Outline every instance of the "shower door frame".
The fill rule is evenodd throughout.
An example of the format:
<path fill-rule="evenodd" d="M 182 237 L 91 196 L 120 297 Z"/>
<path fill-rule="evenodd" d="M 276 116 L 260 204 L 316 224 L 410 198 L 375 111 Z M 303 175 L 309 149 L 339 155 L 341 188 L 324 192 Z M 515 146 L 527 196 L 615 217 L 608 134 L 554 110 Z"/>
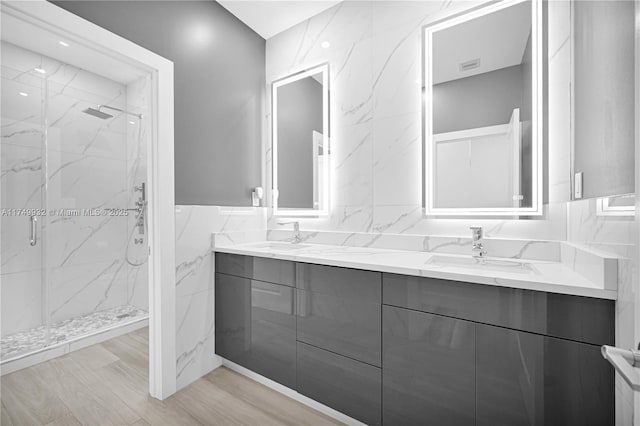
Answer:
<path fill-rule="evenodd" d="M 9 14 L 25 22 L 47 30 L 74 44 L 86 46 L 110 57 L 149 73 L 151 77 L 151 100 L 152 134 L 147 147 L 148 227 L 149 257 L 148 268 L 149 298 L 149 391 L 151 396 L 162 400 L 176 392 L 175 278 L 175 238 L 174 157 L 174 111 L 173 62 L 44 0 L 20 1 L 3 0 L 0 4 L 3 13 Z"/>

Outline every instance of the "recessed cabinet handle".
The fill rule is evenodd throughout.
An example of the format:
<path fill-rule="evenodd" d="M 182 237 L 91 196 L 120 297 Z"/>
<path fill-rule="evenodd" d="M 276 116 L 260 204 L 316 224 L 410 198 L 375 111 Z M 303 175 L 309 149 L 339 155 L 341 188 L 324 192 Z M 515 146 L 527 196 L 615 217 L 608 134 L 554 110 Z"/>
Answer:
<path fill-rule="evenodd" d="M 37 216 L 30 216 L 30 245 L 34 247 L 37 243 Z"/>

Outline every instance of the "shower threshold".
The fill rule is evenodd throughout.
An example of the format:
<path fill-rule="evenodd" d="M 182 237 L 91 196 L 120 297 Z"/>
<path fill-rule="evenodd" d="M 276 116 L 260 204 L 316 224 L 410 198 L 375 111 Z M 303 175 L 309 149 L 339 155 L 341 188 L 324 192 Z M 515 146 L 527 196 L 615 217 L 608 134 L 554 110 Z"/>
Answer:
<path fill-rule="evenodd" d="M 145 326 L 148 322 L 148 312 L 130 305 L 125 305 L 68 319 L 51 325 L 49 345 L 46 340 L 46 327 L 42 326 L 3 337 L 0 341 L 1 347 L 0 356 L 3 374 L 40 362 L 80 348 L 122 334 L 118 331 L 121 327 L 124 333 L 132 331 L 132 324 L 134 329 Z M 8 368 L 11 363 L 36 355 L 42 354 L 48 351 L 53 351 L 48 355 L 44 354 L 39 361 L 18 363 L 23 365 Z M 103 338 L 96 340 L 90 337 L 104 333 L 108 334 Z M 81 341 L 86 339 L 90 339 L 82 345 Z M 71 343 L 80 343 L 75 346 Z M 115 331 L 113 334 L 108 331 Z"/>

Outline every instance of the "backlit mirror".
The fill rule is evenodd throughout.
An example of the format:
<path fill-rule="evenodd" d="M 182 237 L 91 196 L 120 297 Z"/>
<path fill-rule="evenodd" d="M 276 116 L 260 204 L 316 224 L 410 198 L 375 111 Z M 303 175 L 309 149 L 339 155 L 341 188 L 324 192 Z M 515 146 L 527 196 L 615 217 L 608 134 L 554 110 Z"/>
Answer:
<path fill-rule="evenodd" d="M 436 215 L 529 216 L 542 214 L 542 188 L 541 83 L 542 63 L 541 56 L 540 5 L 538 0 L 514 0 L 498 2 L 424 27 L 424 48 L 425 208 L 427 214 Z"/>
<path fill-rule="evenodd" d="M 329 110 L 328 65 L 325 64 L 273 82 L 272 87 L 272 124 L 273 138 L 272 142 L 273 168 L 273 203 L 274 215 L 285 216 L 320 216 L 328 214 L 329 186 Z"/>

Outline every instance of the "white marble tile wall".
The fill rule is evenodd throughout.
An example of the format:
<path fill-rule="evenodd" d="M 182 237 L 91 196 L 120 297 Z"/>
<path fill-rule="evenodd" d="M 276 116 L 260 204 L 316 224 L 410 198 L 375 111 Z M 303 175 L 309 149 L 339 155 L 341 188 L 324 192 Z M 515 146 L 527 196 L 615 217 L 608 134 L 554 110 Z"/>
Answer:
<path fill-rule="evenodd" d="M 123 108 L 127 105 L 127 91 L 124 85 L 4 42 L 2 46 L 2 131 L 1 160 L 2 208 L 47 208 L 47 216 L 39 218 L 40 243 L 34 247 L 29 245 L 29 218 L 2 216 L 2 304 L 2 336 L 40 325 L 47 309 L 54 323 L 71 317 L 123 305 L 129 301 L 128 274 L 126 259 L 128 230 L 126 218 L 109 216 L 51 215 L 50 209 L 127 208 L 128 180 L 127 120 L 123 114 L 114 114 L 114 118 L 105 121 L 83 113 L 84 109 L 102 104 Z M 49 291 L 49 305 L 44 307 L 44 291 Z M 46 173 L 48 177 L 46 195 L 43 191 Z M 37 73 L 34 68 L 44 69 L 46 74 Z M 46 139 L 43 131 L 46 119 Z"/>
<path fill-rule="evenodd" d="M 175 214 L 176 226 L 176 370 L 177 389 L 182 388 L 220 365 L 220 361 L 214 354 L 214 266 L 212 250 L 212 232 L 225 241 L 245 241 L 248 235 L 262 240 L 266 239 L 266 213 L 264 208 L 240 208 L 212 206 L 176 206 Z"/>
<path fill-rule="evenodd" d="M 568 241 L 589 247 L 619 256 L 618 261 L 618 299 L 616 305 L 616 345 L 625 348 L 632 348 L 637 346 L 638 342 L 634 340 L 638 329 L 635 318 L 636 313 L 640 308 L 637 304 L 639 288 L 637 284 L 638 280 L 637 247 L 635 243 L 635 237 L 638 231 L 636 217 L 612 216 L 597 216 L 596 199 L 568 202 Z M 627 425 L 633 423 L 633 391 L 617 374 L 616 379 L 616 425 Z"/>
<path fill-rule="evenodd" d="M 456 237 L 431 236 L 385 233 L 370 233 L 327 231 L 309 231 L 301 230 L 301 242 L 342 246 L 380 248 L 384 249 L 418 251 L 423 251 L 452 254 L 470 254 L 472 243 L 472 238 Z M 558 241 L 536 241 L 501 239 L 485 239 L 484 246 L 489 254 L 496 257 L 560 262 L 562 244 Z M 291 241 L 293 237 L 292 225 L 282 226 L 275 225 L 277 229 L 270 229 L 267 233 L 268 240 L 279 241 Z"/>
<path fill-rule="evenodd" d="M 329 217 L 317 219 L 300 219 L 302 229 L 383 234 L 409 234 L 456 237 L 468 237 L 470 224 L 484 226 L 486 237 L 519 239 L 562 240 L 566 238 L 566 201 L 568 197 L 569 120 L 565 120 L 569 104 L 568 79 L 569 54 L 566 30 L 568 21 L 567 9 L 560 4 L 550 8 L 551 24 L 559 27 L 550 33 L 550 86 L 563 88 L 552 99 L 549 116 L 555 117 L 550 130 L 549 170 L 550 203 L 541 219 L 519 220 L 425 218 L 422 211 L 421 62 L 422 52 L 421 29 L 424 25 L 481 2 L 446 1 L 346 1 L 266 41 L 266 73 L 267 87 L 273 80 L 327 61 L 330 67 L 332 168 L 331 173 L 332 209 Z M 267 189 L 271 186 L 270 138 L 265 139 Z M 276 227 L 277 220 L 270 217 L 269 228 Z M 320 46 L 326 40 L 332 45 L 327 50 Z M 270 125 L 270 114 L 265 119 Z"/>

